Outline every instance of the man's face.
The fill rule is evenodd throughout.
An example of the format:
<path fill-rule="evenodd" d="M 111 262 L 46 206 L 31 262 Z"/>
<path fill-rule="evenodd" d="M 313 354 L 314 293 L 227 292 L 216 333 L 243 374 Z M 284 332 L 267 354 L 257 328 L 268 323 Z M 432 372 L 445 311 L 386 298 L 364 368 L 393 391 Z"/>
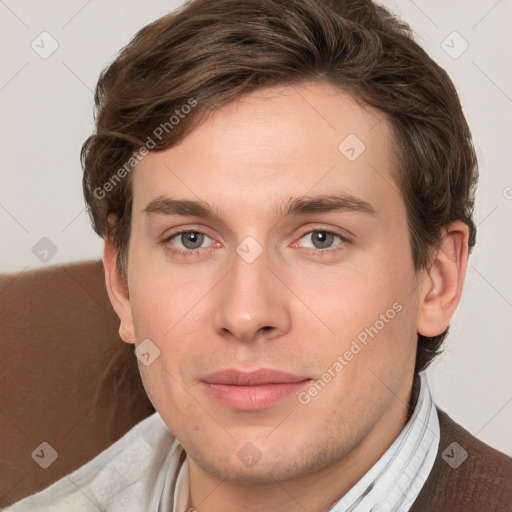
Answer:
<path fill-rule="evenodd" d="M 128 283 L 136 346 L 148 338 L 161 352 L 149 366 L 139 364 L 144 385 L 155 408 L 197 466 L 215 476 L 238 481 L 268 482 L 294 478 L 331 465 L 368 440 L 378 440 L 383 428 L 397 433 L 403 425 L 414 366 L 418 307 L 417 278 L 413 265 L 404 203 L 391 174 L 395 165 L 390 127 L 377 111 L 363 107 L 331 85 L 310 83 L 305 86 L 259 90 L 216 111 L 176 147 L 149 155 L 134 169 L 132 226 L 129 250 Z M 208 204 L 214 216 L 205 216 L 183 205 L 164 203 L 163 198 Z M 339 198 L 337 209 L 325 208 L 326 196 Z"/>

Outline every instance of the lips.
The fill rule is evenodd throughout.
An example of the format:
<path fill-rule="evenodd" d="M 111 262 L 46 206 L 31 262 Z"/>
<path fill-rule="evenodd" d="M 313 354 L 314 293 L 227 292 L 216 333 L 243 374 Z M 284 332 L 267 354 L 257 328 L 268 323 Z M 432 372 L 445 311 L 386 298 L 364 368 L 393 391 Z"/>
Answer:
<path fill-rule="evenodd" d="M 264 368 L 248 372 L 235 369 L 224 369 L 206 376 L 200 381 L 206 394 L 211 398 L 230 408 L 246 410 L 254 410 L 268 408 L 288 398 L 310 383 L 311 379 L 307 376 L 294 374 L 277 370 Z"/>
<path fill-rule="evenodd" d="M 249 372 L 244 372 L 234 369 L 225 369 L 209 375 L 202 380 L 207 383 L 214 384 L 232 385 L 241 386 L 255 386 L 269 384 L 277 384 L 296 383 L 309 379 L 305 376 L 300 376 L 278 370 L 266 369 L 261 369 Z"/>

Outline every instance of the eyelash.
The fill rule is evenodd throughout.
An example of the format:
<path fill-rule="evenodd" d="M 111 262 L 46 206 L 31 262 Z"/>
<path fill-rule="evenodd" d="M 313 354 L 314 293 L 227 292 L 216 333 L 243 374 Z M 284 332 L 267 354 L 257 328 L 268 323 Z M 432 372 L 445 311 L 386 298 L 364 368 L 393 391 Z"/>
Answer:
<path fill-rule="evenodd" d="M 336 253 L 344 247 L 349 241 L 347 238 L 333 231 L 327 229 L 323 229 L 313 229 L 306 232 L 301 235 L 298 240 L 302 240 L 305 236 L 310 235 L 314 233 L 324 233 L 339 238 L 340 242 L 336 245 L 330 248 L 324 249 L 308 248 L 310 255 L 311 253 L 316 256 L 325 257 L 329 257 Z M 294 241 L 294 246 L 296 244 Z"/>
<path fill-rule="evenodd" d="M 306 232 L 301 235 L 298 240 L 300 240 L 307 235 L 319 232 L 334 236 L 340 238 L 340 243 L 334 246 L 334 248 L 320 249 L 316 249 L 308 248 L 313 254 L 322 257 L 328 257 L 339 250 L 341 249 L 339 247 L 351 242 L 347 238 L 335 232 L 325 229 L 314 229 Z M 186 233 L 193 233 L 202 234 L 209 238 L 207 234 L 198 230 L 187 229 L 174 233 L 167 237 L 161 242 L 173 255 L 183 257 L 193 257 L 200 254 L 200 249 L 196 249 L 184 250 L 172 248 L 169 244 L 171 240 Z"/>
<path fill-rule="evenodd" d="M 194 257 L 200 254 L 200 249 L 196 249 L 184 250 L 172 248 L 169 244 L 170 240 L 171 240 L 183 234 L 188 233 L 193 233 L 202 234 L 209 238 L 207 234 L 201 231 L 197 230 L 187 229 L 174 233 L 163 240 L 162 243 L 166 249 L 166 250 L 170 251 L 173 255 L 187 257 Z"/>

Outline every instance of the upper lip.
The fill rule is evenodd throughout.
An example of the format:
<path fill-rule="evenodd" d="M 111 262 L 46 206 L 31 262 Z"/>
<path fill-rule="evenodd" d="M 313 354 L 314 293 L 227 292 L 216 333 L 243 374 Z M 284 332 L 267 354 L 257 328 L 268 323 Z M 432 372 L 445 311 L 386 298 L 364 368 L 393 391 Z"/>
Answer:
<path fill-rule="evenodd" d="M 304 381 L 309 379 L 309 377 L 294 374 L 277 370 L 264 368 L 248 372 L 232 368 L 223 369 L 208 375 L 200 380 L 209 384 L 233 385 L 242 386 L 252 386 L 268 384 L 274 384 L 295 383 Z"/>

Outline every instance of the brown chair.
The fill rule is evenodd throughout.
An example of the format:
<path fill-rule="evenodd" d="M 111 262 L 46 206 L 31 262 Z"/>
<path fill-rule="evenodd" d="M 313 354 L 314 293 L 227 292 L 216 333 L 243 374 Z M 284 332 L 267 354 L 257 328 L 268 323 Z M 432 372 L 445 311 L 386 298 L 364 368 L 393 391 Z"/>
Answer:
<path fill-rule="evenodd" d="M 42 489 L 84 464 L 113 443 L 137 423 L 155 411 L 146 394 L 139 374 L 133 346 L 123 342 L 118 335 L 119 321 L 109 301 L 104 282 L 102 261 L 84 261 L 13 274 L 0 274 L 0 352 L 1 356 L 0 385 L 0 506 L 5 506 Z M 43 442 L 48 443 L 57 453 L 57 458 L 45 469 L 54 454 Z"/>

